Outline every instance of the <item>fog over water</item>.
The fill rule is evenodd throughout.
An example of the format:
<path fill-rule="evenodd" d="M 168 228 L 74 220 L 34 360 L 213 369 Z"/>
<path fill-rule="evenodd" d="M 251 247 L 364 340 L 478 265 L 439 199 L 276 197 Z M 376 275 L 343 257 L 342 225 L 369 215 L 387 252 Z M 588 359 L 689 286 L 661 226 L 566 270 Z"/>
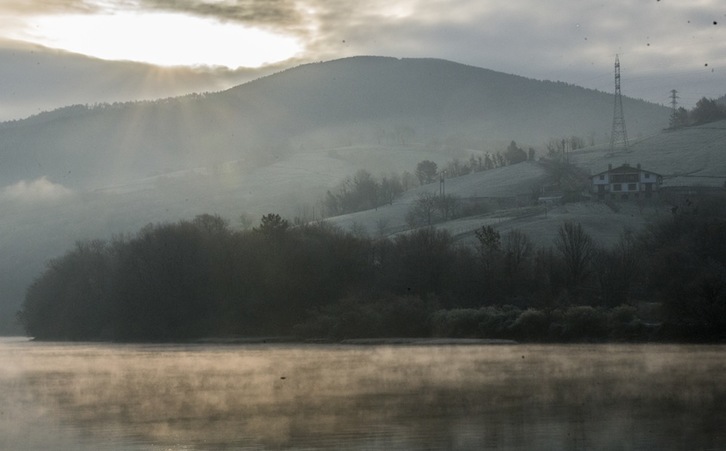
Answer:
<path fill-rule="evenodd" d="M 341 449 L 717 449 L 726 447 L 726 396 L 724 346 L 645 345 L 362 346 L 324 345 L 141 345 L 37 343 L 19 339 L 1 339 L 0 344 L 0 392 L 4 397 L 0 415 L 0 449 L 50 450 Z"/>

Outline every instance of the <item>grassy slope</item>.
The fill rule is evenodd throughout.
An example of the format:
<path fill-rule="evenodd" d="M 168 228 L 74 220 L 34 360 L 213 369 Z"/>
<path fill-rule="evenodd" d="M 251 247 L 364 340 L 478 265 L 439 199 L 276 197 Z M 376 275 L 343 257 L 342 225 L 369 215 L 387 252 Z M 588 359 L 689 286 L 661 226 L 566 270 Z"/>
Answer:
<path fill-rule="evenodd" d="M 218 93 L 99 107 L 72 106 L 12 123 L 0 123 L 0 186 L 44 177 L 73 189 L 88 189 L 128 183 L 141 178 L 200 167 L 212 167 L 234 159 L 244 160 L 247 167 L 258 168 L 306 149 L 332 149 L 357 143 L 404 144 L 416 141 L 439 149 L 464 146 L 489 147 L 516 139 L 522 146 L 537 145 L 555 136 L 588 135 L 602 142 L 611 113 L 612 95 L 559 83 L 539 81 L 440 60 L 361 57 L 304 65 Z M 626 108 L 641 120 L 631 122 L 633 133 L 652 133 L 670 114 L 666 107 L 626 98 Z M 375 163 L 378 158 L 362 157 L 361 164 Z"/>
<path fill-rule="evenodd" d="M 628 162 L 633 165 L 640 163 L 642 167 L 663 175 L 665 186 L 691 185 L 722 186 L 726 175 L 726 120 L 675 131 L 666 131 L 645 139 L 635 141 L 630 148 L 631 152 L 612 155 L 601 149 L 574 155 L 573 162 L 595 173 L 606 170 L 609 163 L 615 166 Z"/>
<path fill-rule="evenodd" d="M 664 186 L 696 185 L 711 186 L 723 186 L 726 176 L 726 121 L 675 131 L 668 131 L 633 141 L 629 152 L 612 154 L 603 146 L 584 149 L 570 154 L 570 161 L 594 174 L 606 170 L 609 164 L 616 166 L 625 163 L 633 165 L 640 163 L 644 169 L 651 170 L 664 176 Z M 462 244 L 475 244 L 474 230 L 483 225 L 492 225 L 503 233 L 514 228 L 523 230 L 539 245 L 551 245 L 560 225 L 566 220 L 578 221 L 602 245 L 612 245 L 624 229 L 640 230 L 647 224 L 668 215 L 669 206 L 656 203 L 649 203 L 641 207 L 632 202 L 619 203 L 617 212 L 598 202 L 584 202 L 544 209 L 521 208 L 454 220 L 436 226 L 448 229 Z M 446 182 L 446 192 L 464 199 L 470 197 L 506 197 L 527 194 L 547 177 L 544 169 L 536 163 L 529 162 L 451 179 Z M 407 192 L 392 205 L 369 211 L 333 218 L 328 221 L 345 228 L 362 227 L 372 235 L 378 233 L 381 219 L 386 223 L 385 233 L 389 235 L 406 229 L 405 215 L 419 193 L 425 191 L 438 192 L 438 183 Z"/>

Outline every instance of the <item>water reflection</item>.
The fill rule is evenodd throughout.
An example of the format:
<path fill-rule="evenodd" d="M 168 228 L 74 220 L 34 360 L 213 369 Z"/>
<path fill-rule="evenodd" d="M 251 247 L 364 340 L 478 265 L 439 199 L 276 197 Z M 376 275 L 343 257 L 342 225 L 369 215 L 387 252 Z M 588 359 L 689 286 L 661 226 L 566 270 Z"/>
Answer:
<path fill-rule="evenodd" d="M 604 345 L 563 346 L 545 345 L 474 346 L 329 346 L 249 345 L 209 346 L 77 344 L 47 344 L 0 340 L 0 391 L 6 396 L 0 429 L 0 449 L 461 449 L 698 449 L 726 447 L 726 396 L 724 346 Z"/>

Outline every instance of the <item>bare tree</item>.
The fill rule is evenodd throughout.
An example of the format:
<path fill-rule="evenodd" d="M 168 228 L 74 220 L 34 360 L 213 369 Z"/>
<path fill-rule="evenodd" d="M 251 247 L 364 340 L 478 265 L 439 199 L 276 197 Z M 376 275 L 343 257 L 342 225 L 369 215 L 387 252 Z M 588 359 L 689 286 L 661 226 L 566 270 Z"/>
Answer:
<path fill-rule="evenodd" d="M 418 185 L 418 179 L 412 173 L 408 171 L 404 171 L 401 175 L 401 184 L 404 192 L 415 187 Z"/>
<path fill-rule="evenodd" d="M 447 221 L 451 217 L 455 217 L 457 208 L 459 207 L 459 198 L 453 195 L 447 194 L 448 195 L 438 196 L 436 206 L 444 221 Z"/>
<path fill-rule="evenodd" d="M 576 287 L 587 277 L 591 261 L 595 250 L 592 238 L 586 233 L 581 224 L 570 221 L 566 221 L 559 229 L 554 243 L 556 248 L 562 256 L 567 271 L 568 283 L 571 287 Z"/>
<path fill-rule="evenodd" d="M 391 205 L 397 196 L 399 196 L 404 190 L 401 180 L 401 177 L 396 174 L 393 174 L 387 177 L 386 176 L 382 177 L 380 185 L 380 201 L 387 203 Z"/>
<path fill-rule="evenodd" d="M 638 245 L 634 233 L 630 230 L 626 230 L 621 233 L 619 241 L 609 250 L 605 249 L 599 250 L 595 253 L 593 261 L 598 265 L 597 279 L 604 304 L 614 306 L 628 302 L 631 290 L 636 281 L 640 264 L 640 254 L 637 249 Z"/>
<path fill-rule="evenodd" d="M 412 226 L 416 226 L 423 220 L 427 225 L 431 225 L 434 218 L 434 215 L 438 207 L 438 198 L 439 196 L 431 192 L 424 192 L 419 194 L 417 199 L 407 214 L 407 222 Z"/>
<path fill-rule="evenodd" d="M 504 247 L 504 255 L 507 274 L 512 278 L 522 270 L 526 261 L 532 254 L 534 245 L 528 235 L 518 229 L 513 229 L 505 236 Z"/>

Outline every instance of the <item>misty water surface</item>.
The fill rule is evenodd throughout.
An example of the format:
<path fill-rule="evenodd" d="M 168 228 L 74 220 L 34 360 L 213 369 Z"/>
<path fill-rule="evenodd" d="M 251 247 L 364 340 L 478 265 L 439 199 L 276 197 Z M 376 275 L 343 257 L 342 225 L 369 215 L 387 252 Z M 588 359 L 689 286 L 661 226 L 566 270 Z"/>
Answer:
<path fill-rule="evenodd" d="M 726 448 L 726 414 L 726 346 L 621 345 L 376 346 L 308 345 L 140 345 L 36 343 L 18 339 L 1 339 L 0 344 L 0 392 L 4 400 L 0 412 L 0 449 L 54 450 L 347 449 L 722 449 Z"/>

